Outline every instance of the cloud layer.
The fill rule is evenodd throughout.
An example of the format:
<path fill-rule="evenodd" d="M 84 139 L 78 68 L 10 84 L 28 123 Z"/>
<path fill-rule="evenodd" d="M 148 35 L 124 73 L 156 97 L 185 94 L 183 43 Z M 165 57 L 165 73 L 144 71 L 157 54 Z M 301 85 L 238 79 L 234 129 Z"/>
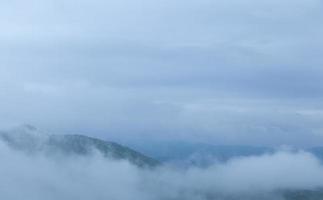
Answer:
<path fill-rule="evenodd" d="M 219 197 L 223 198 L 230 197 L 236 197 L 249 199 L 259 197 L 278 200 L 283 199 L 279 191 L 290 190 L 302 190 L 306 189 L 313 190 L 323 187 L 323 168 L 319 161 L 310 154 L 303 152 L 292 153 L 288 152 L 279 152 L 275 154 L 256 157 L 248 157 L 231 160 L 227 163 L 214 165 L 205 169 L 196 168 L 182 169 L 176 169 L 165 166 L 155 169 L 140 169 L 127 162 L 108 160 L 97 154 L 85 157 L 78 157 L 56 158 L 43 156 L 42 154 L 30 155 L 10 149 L 1 142 L 0 147 L 0 198 L 14 200 L 24 198 L 36 200 L 67 199 L 91 199 L 96 200 L 105 199 L 126 200 L 130 199 L 151 200 L 159 200 L 196 199 L 205 200 Z"/>
<path fill-rule="evenodd" d="M 79 132 L 117 140 L 141 138 L 170 138 L 209 141 L 213 143 L 234 143 L 270 145 L 290 144 L 303 146 L 316 145 L 323 139 L 322 128 L 322 63 L 322 0 L 289 0 L 285 1 L 271 0 L 260 1 L 248 0 L 242 3 L 238 0 L 220 1 L 205 0 L 173 1 L 124 0 L 118 1 L 104 1 L 100 0 L 71 2 L 46 0 L 41 2 L 33 0 L 28 2 L 4 1 L 0 2 L 0 42 L 0 90 L 1 128 L 23 123 L 28 123 L 57 132 L 72 133 Z"/>

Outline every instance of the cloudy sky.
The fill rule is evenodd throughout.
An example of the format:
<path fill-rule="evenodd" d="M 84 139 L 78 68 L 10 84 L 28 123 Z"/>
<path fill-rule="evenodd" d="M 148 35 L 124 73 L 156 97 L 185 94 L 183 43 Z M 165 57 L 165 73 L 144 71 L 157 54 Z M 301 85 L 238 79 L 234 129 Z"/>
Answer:
<path fill-rule="evenodd" d="M 317 0 L 228 0 L 120 0 L 116 1 L 94 0 L 65 1 L 61 0 L 31 0 L 27 1 L 1 0 L 0 8 L 0 128 L 7 128 L 26 123 L 56 133 L 80 133 L 113 140 L 177 140 L 207 142 L 215 144 L 290 145 L 301 146 L 321 145 L 323 140 L 323 0 Z"/>

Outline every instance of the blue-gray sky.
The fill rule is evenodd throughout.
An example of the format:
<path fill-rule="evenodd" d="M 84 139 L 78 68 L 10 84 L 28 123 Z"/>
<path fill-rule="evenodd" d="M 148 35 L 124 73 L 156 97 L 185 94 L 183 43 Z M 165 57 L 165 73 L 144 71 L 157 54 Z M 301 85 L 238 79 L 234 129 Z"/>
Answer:
<path fill-rule="evenodd" d="M 4 128 L 26 123 L 54 132 L 65 133 L 81 133 L 114 140 L 139 139 L 170 139 L 227 144 L 288 145 L 304 146 L 319 145 L 323 140 L 323 2 L 319 0 L 245 0 L 155 0 L 120 0 L 116 1 L 96 0 L 65 1 L 61 0 L 32 0 L 28 1 L 2 0 L 0 6 L 0 126 Z"/>

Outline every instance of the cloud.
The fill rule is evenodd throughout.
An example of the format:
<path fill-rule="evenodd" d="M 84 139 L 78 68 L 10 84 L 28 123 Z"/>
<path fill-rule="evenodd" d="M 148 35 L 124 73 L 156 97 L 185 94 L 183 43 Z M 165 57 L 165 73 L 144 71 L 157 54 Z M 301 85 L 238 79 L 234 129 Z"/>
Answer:
<path fill-rule="evenodd" d="M 128 0 L 114 1 L 104 1 L 100 0 L 71 2 L 46 0 L 41 2 L 32 0 L 24 3 L 16 1 L 1 1 L 0 6 L 0 42 L 0 92 L 1 104 L 0 126 L 7 127 L 18 124 L 29 123 L 56 132 L 73 133 L 80 132 L 101 137 L 122 140 L 133 137 L 153 138 L 158 137 L 203 140 L 226 143 L 254 143 L 266 145 L 275 145 L 281 141 L 295 145 L 314 145 L 322 139 L 321 114 L 307 115 L 302 111 L 322 110 L 322 38 L 322 2 L 318 0 L 303 1 L 299 0 L 289 1 L 267 0 L 263 1 L 249 0 L 242 3 L 237 0 L 226 1 L 196 0 L 182 1 L 132 1 Z"/>
<path fill-rule="evenodd" d="M 41 156 L 34 157 L 19 153 L 7 148 L 2 142 L 1 145 L 1 162 L 3 162 L 0 167 L 1 181 L 0 180 L 1 190 L 1 198 L 16 200 L 21 198 L 34 199 L 80 199 L 137 199 L 136 197 L 144 199 L 145 195 L 140 193 L 140 190 L 136 188 L 139 186 L 139 171 L 133 166 L 126 162 L 105 161 L 103 157 L 97 156 L 83 158 L 65 159 L 60 159 L 54 160 Z"/>
<path fill-rule="evenodd" d="M 236 197 L 249 199 L 257 196 L 282 199 L 280 191 L 289 190 L 301 190 L 305 189 L 314 190 L 323 187 L 323 168 L 320 162 L 310 154 L 305 152 L 299 152 L 295 153 L 284 151 L 273 154 L 256 157 L 248 157 L 231 160 L 227 163 L 217 164 L 205 169 L 196 168 L 178 169 L 166 166 L 155 169 L 140 169 L 124 161 L 118 161 L 108 160 L 97 154 L 85 157 L 69 157 L 65 158 L 47 157 L 41 154 L 30 155 L 10 149 L 1 141 L 0 146 L 0 173 L 1 177 L 0 184 L 0 198 L 14 200 L 24 198 L 37 200 L 66 199 L 92 199 L 96 200 L 107 199 L 125 200 L 130 199 L 156 200 L 173 199 L 197 199 L 204 200 L 216 197 Z"/>

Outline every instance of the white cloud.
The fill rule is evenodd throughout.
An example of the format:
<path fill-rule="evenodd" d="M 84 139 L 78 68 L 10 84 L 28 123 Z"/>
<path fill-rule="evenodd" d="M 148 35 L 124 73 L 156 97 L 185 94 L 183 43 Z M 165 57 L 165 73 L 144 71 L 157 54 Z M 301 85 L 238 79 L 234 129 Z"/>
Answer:
<path fill-rule="evenodd" d="M 218 164 L 205 169 L 193 168 L 185 170 L 163 167 L 151 170 L 139 169 L 124 161 L 119 162 L 105 159 L 96 154 L 86 157 L 64 158 L 56 159 L 39 154 L 33 156 L 12 150 L 1 142 L 0 147 L 0 198 L 14 200 L 24 198 L 36 200 L 67 199 L 91 199 L 95 200 L 106 199 L 126 200 L 131 199 L 145 200 L 184 199 L 198 199 L 205 200 L 213 196 L 228 196 L 247 197 L 261 195 L 261 196 L 280 197 L 279 190 L 316 189 L 323 186 L 323 167 L 312 155 L 304 152 L 293 153 L 287 152 L 279 152 L 275 154 L 256 157 L 249 157 L 232 160 L 225 164 Z"/>

